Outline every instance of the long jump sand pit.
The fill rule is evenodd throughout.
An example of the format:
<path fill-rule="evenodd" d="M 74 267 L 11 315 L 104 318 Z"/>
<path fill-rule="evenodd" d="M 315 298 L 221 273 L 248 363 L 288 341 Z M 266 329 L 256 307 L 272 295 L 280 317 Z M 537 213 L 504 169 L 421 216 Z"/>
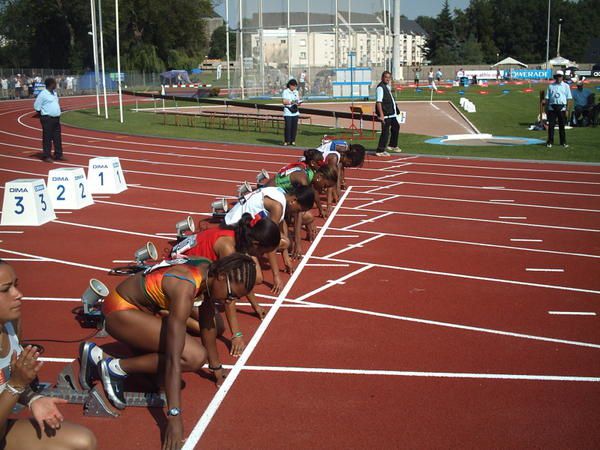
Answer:
<path fill-rule="evenodd" d="M 435 101 L 431 103 L 424 101 L 408 101 L 404 102 L 397 102 L 399 109 L 406 112 L 406 122 L 401 125 L 401 132 L 436 137 L 457 134 L 472 134 L 477 133 L 476 128 L 448 101 Z M 239 113 L 279 114 L 275 111 L 231 106 L 198 105 L 200 106 L 180 106 L 176 108 L 166 108 L 166 110 L 183 114 L 194 114 L 213 111 Z M 307 102 L 303 103 L 304 108 L 317 109 L 326 111 L 350 113 L 350 106 L 362 107 L 366 114 L 370 114 L 374 109 L 374 102 Z M 351 126 L 351 119 L 337 119 L 337 123 L 335 117 L 321 116 L 312 114 L 310 118 L 312 124 L 332 128 L 336 127 L 347 128 Z M 367 131 L 373 129 L 372 121 L 363 120 L 362 127 Z M 139 112 L 154 112 L 155 108 L 139 108 Z M 380 131 L 379 123 L 374 123 L 375 130 Z M 358 118 L 354 125 L 361 126 Z M 164 111 L 161 107 L 155 111 Z M 277 102 L 269 105 L 279 105 Z M 300 112 L 305 115 L 300 108 Z"/>

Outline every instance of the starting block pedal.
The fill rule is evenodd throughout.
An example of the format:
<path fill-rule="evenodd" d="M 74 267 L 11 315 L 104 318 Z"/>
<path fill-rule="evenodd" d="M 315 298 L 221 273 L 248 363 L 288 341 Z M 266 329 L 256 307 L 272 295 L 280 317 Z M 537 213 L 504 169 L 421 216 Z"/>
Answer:
<path fill-rule="evenodd" d="M 45 396 L 65 399 L 70 403 L 83 405 L 83 411 L 85 416 L 98 417 L 120 417 L 119 410 L 112 405 L 103 391 L 101 384 L 95 385 L 91 390 L 87 391 L 82 388 L 78 381 L 78 377 L 74 372 L 73 365 L 68 365 L 62 370 L 58 376 L 56 386 L 53 387 L 47 383 L 39 383 L 37 391 L 38 393 Z M 125 392 L 124 396 L 128 407 L 163 408 L 166 404 L 166 397 L 164 393 Z"/>

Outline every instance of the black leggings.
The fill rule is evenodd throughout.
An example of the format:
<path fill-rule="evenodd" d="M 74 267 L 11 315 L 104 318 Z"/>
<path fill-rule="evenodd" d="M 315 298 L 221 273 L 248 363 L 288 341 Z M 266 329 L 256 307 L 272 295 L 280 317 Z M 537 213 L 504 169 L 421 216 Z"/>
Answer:
<path fill-rule="evenodd" d="M 561 105 L 553 105 L 547 110 L 548 120 L 548 139 L 547 143 L 552 144 L 554 143 L 554 136 L 555 126 L 558 121 L 559 130 L 560 145 L 566 145 L 566 135 L 565 130 L 566 116 L 565 111 L 562 110 L 563 106 Z"/>

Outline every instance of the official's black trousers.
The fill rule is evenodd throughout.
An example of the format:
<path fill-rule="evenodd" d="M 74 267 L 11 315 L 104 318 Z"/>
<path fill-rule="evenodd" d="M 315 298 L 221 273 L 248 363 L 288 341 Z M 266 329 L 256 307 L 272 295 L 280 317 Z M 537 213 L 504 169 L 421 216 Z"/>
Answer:
<path fill-rule="evenodd" d="M 43 133 L 42 131 L 43 151 L 44 157 L 51 157 L 52 142 L 54 144 L 54 155 L 56 159 L 63 156 L 62 146 L 60 117 L 53 117 L 45 115 L 40 117 Z"/>
<path fill-rule="evenodd" d="M 285 143 L 291 143 L 295 142 L 297 133 L 298 126 L 299 116 L 284 116 L 285 123 L 284 138 Z"/>
<path fill-rule="evenodd" d="M 558 108 L 555 109 L 551 107 L 547 112 L 548 120 L 548 139 L 547 143 L 552 144 L 554 143 L 554 136 L 555 126 L 558 121 L 559 130 L 560 145 L 566 145 L 566 135 L 565 130 L 566 116 L 565 112 Z"/>
<path fill-rule="evenodd" d="M 388 143 L 389 138 L 389 147 L 398 147 L 398 142 L 399 132 L 400 126 L 395 116 L 391 118 L 385 118 L 382 124 L 382 132 L 379 141 L 377 149 L 378 152 L 384 152 Z M 390 128 L 391 130 L 391 140 L 390 137 Z"/>

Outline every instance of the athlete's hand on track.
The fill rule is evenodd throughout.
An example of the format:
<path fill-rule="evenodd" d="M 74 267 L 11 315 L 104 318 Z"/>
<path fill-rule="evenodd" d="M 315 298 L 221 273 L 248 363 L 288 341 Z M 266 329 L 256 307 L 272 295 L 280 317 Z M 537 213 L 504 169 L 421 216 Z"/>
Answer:
<path fill-rule="evenodd" d="M 257 304 L 255 307 L 253 304 L 253 308 L 255 312 L 261 321 L 265 318 L 266 314 L 266 312 L 264 308 Z"/>
<path fill-rule="evenodd" d="M 214 371 L 215 381 L 217 387 L 220 387 L 224 382 L 227 375 L 227 373 L 225 370 L 221 368 L 222 369 L 216 370 Z"/>
<path fill-rule="evenodd" d="M 162 450 L 178 450 L 182 448 L 183 442 L 183 425 L 181 416 L 169 416 L 168 419 Z"/>
<path fill-rule="evenodd" d="M 276 275 L 274 278 L 273 283 L 273 287 L 271 288 L 271 292 L 277 295 L 280 293 L 283 287 L 283 283 L 280 276 Z"/>
<path fill-rule="evenodd" d="M 235 357 L 239 357 L 245 349 L 246 345 L 243 338 L 241 337 L 233 337 L 231 341 L 231 346 L 230 355 Z"/>

